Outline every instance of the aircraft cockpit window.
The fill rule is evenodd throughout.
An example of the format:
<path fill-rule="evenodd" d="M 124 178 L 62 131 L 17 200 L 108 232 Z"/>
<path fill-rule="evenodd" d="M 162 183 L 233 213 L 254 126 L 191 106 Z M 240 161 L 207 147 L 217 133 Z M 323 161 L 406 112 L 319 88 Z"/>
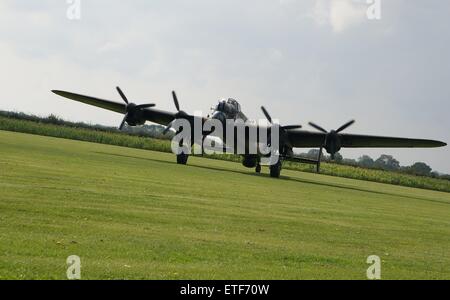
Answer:
<path fill-rule="evenodd" d="M 229 104 L 233 106 L 236 112 L 240 112 L 241 111 L 241 107 L 239 103 L 234 99 L 233 98 L 229 98 L 227 102 Z"/>
<path fill-rule="evenodd" d="M 241 107 L 239 103 L 234 99 L 232 98 L 227 98 L 229 99 L 225 99 L 219 100 L 219 102 L 215 108 L 213 114 L 218 115 L 214 112 L 219 112 L 223 114 L 226 118 L 234 119 L 240 115 L 241 113 Z"/>

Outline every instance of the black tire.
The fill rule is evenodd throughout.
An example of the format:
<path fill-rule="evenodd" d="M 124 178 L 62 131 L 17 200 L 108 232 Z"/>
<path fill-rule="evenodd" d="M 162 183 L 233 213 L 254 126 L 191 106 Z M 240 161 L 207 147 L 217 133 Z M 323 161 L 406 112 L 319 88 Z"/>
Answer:
<path fill-rule="evenodd" d="M 270 166 L 270 176 L 274 178 L 279 178 L 280 176 L 282 164 L 281 161 L 279 161 L 275 164 Z"/>
<path fill-rule="evenodd" d="M 258 164 L 256 167 L 255 171 L 257 172 L 255 173 L 261 173 L 261 165 Z"/>
<path fill-rule="evenodd" d="M 177 155 L 177 164 L 186 165 L 188 160 L 189 155 L 182 153 L 184 154 L 181 154 Z"/>

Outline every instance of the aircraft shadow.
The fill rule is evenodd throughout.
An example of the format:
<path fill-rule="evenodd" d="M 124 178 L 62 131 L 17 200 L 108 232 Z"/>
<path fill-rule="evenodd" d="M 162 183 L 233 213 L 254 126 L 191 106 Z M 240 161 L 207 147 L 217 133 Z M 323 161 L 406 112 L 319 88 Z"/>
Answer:
<path fill-rule="evenodd" d="M 266 178 L 273 180 L 280 180 L 293 181 L 303 183 L 336 188 L 354 191 L 364 192 L 369 193 L 382 195 L 399 197 L 418 200 L 438 203 L 450 205 L 450 202 L 412 196 L 393 193 L 378 191 L 338 184 L 328 183 L 305 179 L 299 178 L 294 178 L 286 176 L 280 176 L 280 178 L 272 178 L 267 174 L 262 173 L 250 172 L 235 170 L 226 169 L 210 166 L 189 165 L 189 167 L 225 172 L 248 175 L 249 176 L 254 176 Z M 175 161 L 174 162 L 152 158 L 147 158 L 135 156 L 96 151 L 92 151 L 93 153 L 112 156 L 136 159 L 174 165 L 178 164 Z"/>

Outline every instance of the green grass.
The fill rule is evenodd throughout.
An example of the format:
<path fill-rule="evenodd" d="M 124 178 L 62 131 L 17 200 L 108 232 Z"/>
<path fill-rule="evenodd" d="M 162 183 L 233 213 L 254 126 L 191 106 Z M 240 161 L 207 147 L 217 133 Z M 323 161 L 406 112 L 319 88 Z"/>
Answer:
<path fill-rule="evenodd" d="M 83 128 L 77 128 L 69 126 L 63 126 L 51 124 L 34 122 L 27 120 L 12 119 L 0 116 L 0 130 L 4 130 L 71 139 L 105 144 L 121 146 L 165 152 L 171 152 L 170 141 L 146 137 L 133 136 L 118 132 L 108 132 Z M 330 163 L 322 163 L 321 168 L 321 173 L 327 175 L 391 184 L 441 191 L 450 192 L 450 180 L 432 178 L 379 170 L 367 169 Z M 306 172 L 315 172 L 315 166 L 295 163 L 291 162 L 285 162 L 284 168 Z M 238 162 L 242 161 L 241 157 L 233 155 L 214 155 L 209 158 Z"/>
<path fill-rule="evenodd" d="M 53 124 L 41 123 L 25 120 L 12 119 L 0 116 L 0 130 L 4 130 L 40 135 L 77 140 L 113 145 L 165 152 L 171 152 L 170 141 L 146 137 L 125 134 L 118 131 L 116 132 L 109 132 L 100 130 L 96 130 L 84 128 L 71 127 Z"/>
<path fill-rule="evenodd" d="M 320 173 L 327 175 L 376 182 L 411 187 L 434 190 L 448 192 L 450 192 L 450 180 L 421 176 L 419 176 L 392 171 L 388 171 L 375 169 L 370 169 L 352 166 L 336 164 L 334 163 L 322 163 L 321 166 Z M 306 172 L 315 172 L 315 166 L 295 163 L 288 162 L 284 164 L 284 168 Z"/>
<path fill-rule="evenodd" d="M 0 279 L 65 279 L 66 259 L 69 255 L 79 255 L 82 261 L 82 279 L 356 279 L 364 279 L 367 267 L 366 260 L 369 255 L 379 255 L 382 259 L 382 279 L 450 279 L 450 194 L 286 170 L 281 179 L 269 178 L 266 167 L 260 176 L 236 163 L 191 157 L 188 166 L 176 165 L 172 154 L 9 132 L 0 131 Z"/>

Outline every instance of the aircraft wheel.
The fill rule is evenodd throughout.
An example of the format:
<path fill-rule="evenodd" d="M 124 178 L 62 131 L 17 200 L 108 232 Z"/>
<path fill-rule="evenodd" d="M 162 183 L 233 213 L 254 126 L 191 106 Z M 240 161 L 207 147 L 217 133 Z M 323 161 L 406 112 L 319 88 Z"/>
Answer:
<path fill-rule="evenodd" d="M 281 160 L 280 160 L 275 164 L 270 166 L 270 176 L 274 178 L 279 178 L 280 176 L 282 165 Z"/>
<path fill-rule="evenodd" d="M 187 154 L 182 153 L 182 154 L 177 155 L 177 164 L 179 164 L 186 165 L 188 160 L 189 155 Z"/>
<path fill-rule="evenodd" d="M 259 163 L 256 167 L 256 171 L 255 169 L 256 173 L 261 173 L 261 166 Z"/>

